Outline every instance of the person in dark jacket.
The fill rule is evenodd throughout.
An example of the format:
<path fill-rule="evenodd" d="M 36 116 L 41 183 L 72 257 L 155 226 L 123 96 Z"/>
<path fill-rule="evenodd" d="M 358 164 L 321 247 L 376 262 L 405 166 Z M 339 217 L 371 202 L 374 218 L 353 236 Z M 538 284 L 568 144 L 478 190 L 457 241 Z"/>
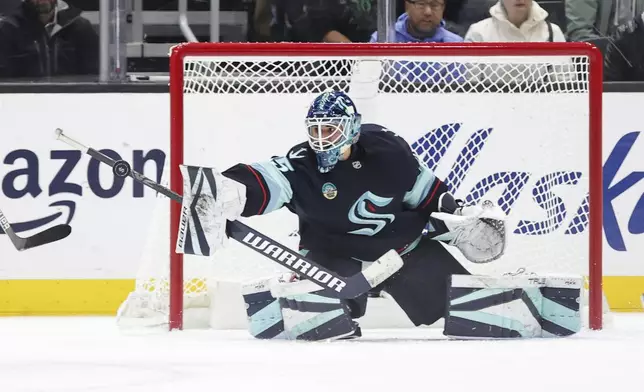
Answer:
<path fill-rule="evenodd" d="M 313 28 L 317 30 L 321 36 L 316 38 L 323 42 L 339 43 L 344 42 L 368 42 L 371 34 L 377 27 L 377 0 L 346 0 L 332 1 L 324 0 L 324 7 L 320 7 L 321 9 L 309 11 L 309 19 Z"/>
<path fill-rule="evenodd" d="M 308 42 L 368 42 L 372 32 L 377 29 L 377 22 L 378 0 L 257 0 L 257 5 L 260 9 L 256 9 L 255 26 L 256 30 L 267 30 L 266 25 L 270 25 L 270 40 L 275 41 Z M 403 13 L 405 0 L 395 0 L 395 15 L 398 16 Z M 270 12 L 270 22 L 266 21 Z"/>
<path fill-rule="evenodd" d="M 307 16 L 305 20 L 309 34 L 309 40 L 313 42 L 327 42 L 331 43 L 352 42 L 367 42 L 371 33 L 377 26 L 377 0 L 307 0 Z"/>
<path fill-rule="evenodd" d="M 30 77 L 46 77 L 62 75 L 85 75 L 98 74 L 98 61 L 99 39 L 90 22 L 81 16 L 81 11 L 70 6 L 62 0 L 24 0 L 12 13 L 7 12 L 0 16 L 0 77 L 7 78 Z"/>
<path fill-rule="evenodd" d="M 626 23 L 618 27 L 612 37 L 612 43 L 607 45 L 604 63 L 604 78 L 608 81 L 644 81 L 644 12 L 641 15 Z"/>
<path fill-rule="evenodd" d="M 11 15 L 13 15 L 16 11 L 16 10 L 20 8 L 22 4 L 22 0 L 4 0 L 0 1 L 0 17 Z"/>

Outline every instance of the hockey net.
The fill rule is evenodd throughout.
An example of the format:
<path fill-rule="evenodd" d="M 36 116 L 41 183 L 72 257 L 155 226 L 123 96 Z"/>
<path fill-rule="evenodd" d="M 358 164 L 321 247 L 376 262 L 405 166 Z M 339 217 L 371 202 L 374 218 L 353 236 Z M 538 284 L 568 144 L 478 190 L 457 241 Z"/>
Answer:
<path fill-rule="evenodd" d="M 180 162 L 224 169 L 238 162 L 250 163 L 285 154 L 290 147 L 304 140 L 303 120 L 308 106 L 316 95 L 330 89 L 346 91 L 355 101 L 365 123 L 378 123 L 404 137 L 423 162 L 444 179 L 454 194 L 469 203 L 492 199 L 508 214 L 508 245 L 506 255 L 491 264 L 473 265 L 454 253 L 473 274 L 575 274 L 587 277 L 590 290 L 588 324 L 598 329 L 602 318 L 601 270 L 601 56 L 594 48 L 580 43 L 542 44 L 514 44 L 407 45 L 249 44 L 186 44 L 173 49 L 171 57 L 171 137 L 169 181 L 173 190 L 181 194 Z M 137 280 L 133 301 L 145 308 L 153 303 L 154 312 L 141 312 L 139 318 L 155 318 L 148 324 L 176 328 L 202 324 L 215 328 L 245 328 L 244 306 L 239 291 L 239 283 L 281 272 L 279 266 L 234 242 L 211 258 L 181 256 L 174 252 L 180 206 L 159 198 L 154 231 Z M 297 219 L 289 211 L 279 211 L 243 221 L 286 245 L 297 249 Z"/>

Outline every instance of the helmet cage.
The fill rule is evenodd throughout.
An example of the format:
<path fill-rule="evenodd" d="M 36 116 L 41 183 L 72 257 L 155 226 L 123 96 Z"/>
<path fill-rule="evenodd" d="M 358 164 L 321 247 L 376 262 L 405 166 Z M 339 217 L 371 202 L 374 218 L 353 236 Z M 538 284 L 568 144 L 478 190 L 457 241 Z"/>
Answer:
<path fill-rule="evenodd" d="M 354 143 L 360 126 L 356 127 L 356 117 L 310 117 L 305 120 L 309 145 L 316 152 L 325 152 L 340 148 Z"/>

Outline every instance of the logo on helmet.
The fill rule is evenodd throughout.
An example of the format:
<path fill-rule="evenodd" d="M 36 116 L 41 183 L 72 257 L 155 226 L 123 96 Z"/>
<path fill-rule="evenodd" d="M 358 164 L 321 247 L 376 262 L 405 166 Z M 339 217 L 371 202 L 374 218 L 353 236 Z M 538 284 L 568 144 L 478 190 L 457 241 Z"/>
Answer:
<path fill-rule="evenodd" d="M 352 102 L 348 101 L 342 96 L 338 96 L 336 100 L 336 103 L 342 111 L 349 115 L 351 115 L 355 114 L 355 110 Z"/>

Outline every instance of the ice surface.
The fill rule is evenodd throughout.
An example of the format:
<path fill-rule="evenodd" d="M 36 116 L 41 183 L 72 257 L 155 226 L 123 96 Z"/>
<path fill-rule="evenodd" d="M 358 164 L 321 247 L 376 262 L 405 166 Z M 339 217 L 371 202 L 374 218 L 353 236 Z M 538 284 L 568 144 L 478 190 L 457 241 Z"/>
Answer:
<path fill-rule="evenodd" d="M 245 331 L 188 331 L 126 334 L 116 328 L 113 318 L 101 317 L 42 318 L 38 317 L 0 318 L 0 392 L 63 391 L 120 392 L 143 391 L 206 391 L 210 392 L 249 391 L 307 392 L 312 391 L 455 391 L 495 392 L 622 391 L 644 391 L 644 314 L 619 314 L 614 317 L 612 329 L 599 332 L 586 331 L 573 338 L 512 341 L 448 341 L 434 328 L 382 330 L 366 330 L 361 340 L 316 343 L 252 340 Z"/>

